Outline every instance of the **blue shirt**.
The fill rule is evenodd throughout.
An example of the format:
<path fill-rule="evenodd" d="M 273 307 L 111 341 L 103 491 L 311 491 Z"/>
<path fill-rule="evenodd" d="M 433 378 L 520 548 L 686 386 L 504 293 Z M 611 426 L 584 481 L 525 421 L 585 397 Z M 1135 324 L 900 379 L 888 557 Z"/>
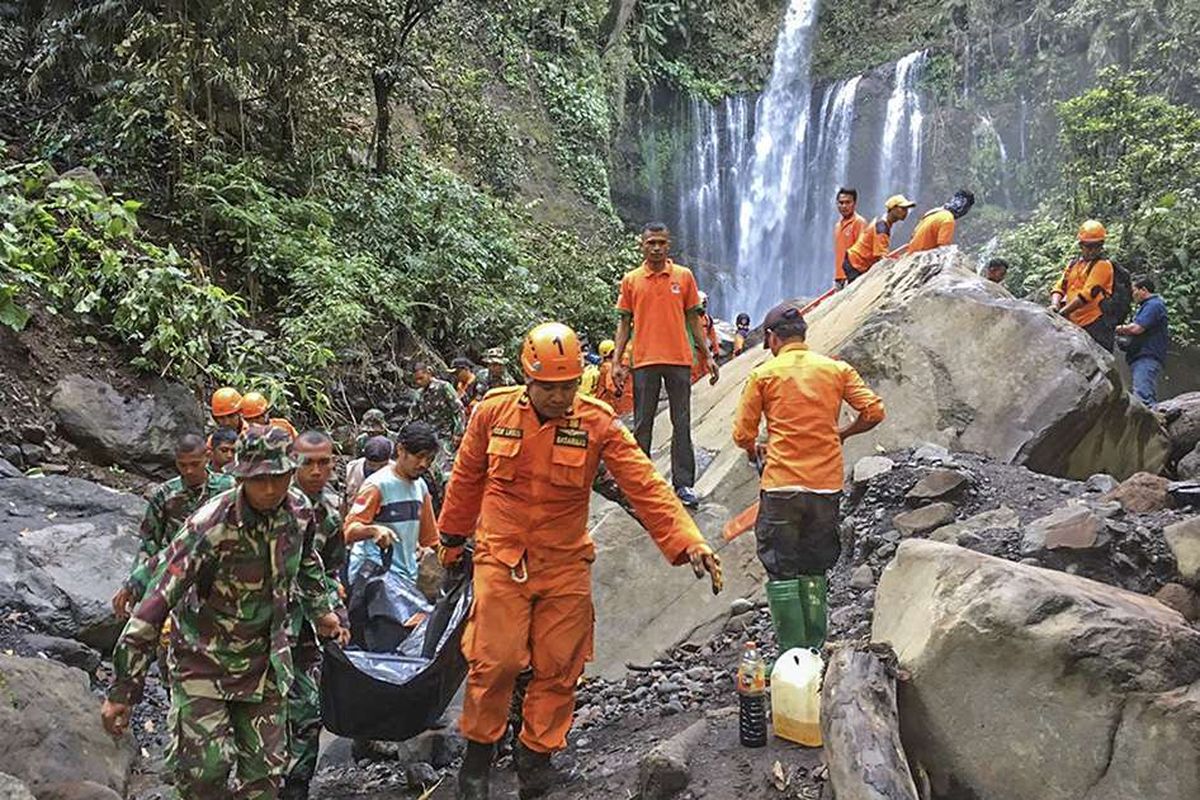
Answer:
<path fill-rule="evenodd" d="M 393 549 L 391 572 L 414 585 L 419 574 L 416 554 L 419 544 L 421 510 L 429 491 L 423 479 L 411 480 L 398 476 L 393 468 L 384 468 L 367 477 L 362 488 L 372 485 L 378 488 L 380 495 L 380 507 L 373 523 L 389 527 L 395 533 L 396 539 Z M 349 560 L 349 581 L 353 581 L 364 561 L 369 560 L 382 565 L 382 553 L 374 541 L 365 540 L 354 543 Z"/>
<path fill-rule="evenodd" d="M 1165 362 L 1168 345 L 1168 327 L 1166 306 L 1157 294 L 1149 296 L 1141 305 L 1132 323 L 1143 327 L 1143 333 L 1131 336 L 1130 343 L 1126 350 L 1126 359 L 1130 363 L 1142 358 L 1154 358 L 1161 363 Z"/>

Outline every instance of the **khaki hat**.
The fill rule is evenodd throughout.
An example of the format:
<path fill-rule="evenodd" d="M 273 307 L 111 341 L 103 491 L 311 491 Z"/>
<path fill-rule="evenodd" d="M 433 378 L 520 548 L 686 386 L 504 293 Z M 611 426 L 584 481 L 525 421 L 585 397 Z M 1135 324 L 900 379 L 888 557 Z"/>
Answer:
<path fill-rule="evenodd" d="M 915 202 L 908 199 L 902 194 L 897 194 L 888 198 L 885 203 L 885 210 L 891 210 L 898 207 L 911 208 L 916 206 Z"/>
<path fill-rule="evenodd" d="M 285 430 L 272 426 L 251 425 L 238 442 L 235 461 L 225 470 L 230 474 L 240 478 L 249 478 L 267 475 L 282 475 L 296 470 L 296 464 L 288 454 L 291 439 Z"/>

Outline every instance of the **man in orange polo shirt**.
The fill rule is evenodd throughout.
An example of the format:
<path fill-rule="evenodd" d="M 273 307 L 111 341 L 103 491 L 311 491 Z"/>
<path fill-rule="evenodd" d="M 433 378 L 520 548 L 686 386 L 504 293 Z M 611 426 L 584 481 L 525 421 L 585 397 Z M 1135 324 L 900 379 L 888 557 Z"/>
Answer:
<path fill-rule="evenodd" d="M 835 284 L 839 289 L 844 287 L 849 280 L 844 267 L 847 251 L 858 240 L 866 226 L 866 219 L 856 212 L 857 189 L 841 187 L 836 196 L 836 203 L 840 218 L 834 225 Z"/>
<path fill-rule="evenodd" d="M 1077 237 L 1081 254 L 1069 263 L 1053 290 L 1051 296 L 1051 309 L 1080 327 L 1103 348 L 1112 353 L 1115 343 L 1115 330 L 1104 318 L 1100 303 L 1114 292 L 1114 266 L 1103 253 L 1107 230 L 1098 220 L 1087 220 L 1080 227 Z"/>
<path fill-rule="evenodd" d="M 908 244 L 895 252 L 905 252 L 909 255 L 953 244 L 957 220 L 966 215 L 972 207 L 975 201 L 973 193 L 964 189 L 956 192 L 951 199 L 941 208 L 927 212 L 918 223 Z"/>
<path fill-rule="evenodd" d="M 563 781 L 550 766 L 550 754 L 564 748 L 572 720 L 576 684 L 592 654 L 593 616 L 590 567 L 597 554 L 587 528 L 592 483 L 603 460 L 669 564 L 690 564 L 698 577 L 710 574 L 714 594 L 721 589 L 721 563 L 660 475 L 607 404 L 578 394 L 583 356 L 577 334 L 564 324 L 553 322 L 536 326 L 524 340 L 521 359 L 527 385 L 492 390 L 473 413 L 456 458 L 439 521 L 441 562 L 451 567 L 462 558 L 466 538 L 474 535 L 473 573 L 474 603 L 461 645 L 470 666 L 460 728 L 469 745 L 457 781 L 459 800 L 486 800 L 494 745 L 506 732 L 515 680 L 525 667 L 533 670 L 523 701 L 523 724 L 514 753 L 521 798 L 536 798 Z"/>
<path fill-rule="evenodd" d="M 885 215 L 874 219 L 871 224 L 865 227 L 851 247 L 846 252 L 843 268 L 847 284 L 852 282 L 866 272 L 877 262 L 888 254 L 890 246 L 890 237 L 893 225 L 906 219 L 910 210 L 916 204 L 901 194 L 890 196 L 885 203 Z"/>
<path fill-rule="evenodd" d="M 705 368 L 713 385 L 719 380 L 718 365 L 709 351 L 701 317 L 702 303 L 695 279 L 688 268 L 674 264 L 669 257 L 670 235 L 665 224 L 653 222 L 644 227 L 641 244 L 644 260 L 641 266 L 627 273 L 621 281 L 617 307 L 620 317 L 615 337 L 614 379 L 618 387 L 624 387 L 629 370 L 622 361 L 631 338 L 634 398 L 634 435 L 639 445 L 648 455 L 651 447 L 653 427 L 661 386 L 666 386 L 672 427 L 671 478 L 677 494 L 687 507 L 698 507 L 698 500 L 694 492 L 695 460 L 690 430 L 691 370 L 694 356 Z"/>
<path fill-rule="evenodd" d="M 768 597 L 780 652 L 795 646 L 820 647 L 826 635 L 826 572 L 840 555 L 839 506 L 844 477 L 842 442 L 848 437 L 870 430 L 885 418 L 882 400 L 867 387 L 853 366 L 810 351 L 805 342 L 807 326 L 798 306 L 786 302 L 769 311 L 764 322 L 765 342 L 774 357 L 751 372 L 735 415 L 732 438 L 754 463 L 763 465 L 759 511 L 755 529 L 758 554 L 769 578 Z M 860 413 L 848 425 L 838 426 L 843 401 Z M 767 443 L 758 442 L 760 419 L 766 417 Z"/>

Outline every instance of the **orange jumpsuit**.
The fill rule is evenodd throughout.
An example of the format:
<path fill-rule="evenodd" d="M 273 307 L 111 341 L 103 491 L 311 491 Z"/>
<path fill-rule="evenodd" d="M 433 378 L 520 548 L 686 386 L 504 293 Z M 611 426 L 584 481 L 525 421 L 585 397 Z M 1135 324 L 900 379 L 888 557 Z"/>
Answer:
<path fill-rule="evenodd" d="M 534 672 L 525 697 L 521 741 L 535 753 L 563 749 L 573 716 L 576 684 L 592 652 L 593 630 L 590 565 L 596 552 L 586 528 L 592 484 L 602 458 L 669 563 L 686 564 L 688 548 L 705 540 L 668 485 L 605 403 L 578 395 L 569 414 L 541 423 L 523 387 L 507 387 L 491 391 L 473 413 L 457 456 L 438 523 L 442 534 L 475 537 L 474 602 L 461 646 L 470 666 L 461 724 L 462 734 L 470 741 L 493 744 L 504 734 L 516 676 L 529 665 Z"/>

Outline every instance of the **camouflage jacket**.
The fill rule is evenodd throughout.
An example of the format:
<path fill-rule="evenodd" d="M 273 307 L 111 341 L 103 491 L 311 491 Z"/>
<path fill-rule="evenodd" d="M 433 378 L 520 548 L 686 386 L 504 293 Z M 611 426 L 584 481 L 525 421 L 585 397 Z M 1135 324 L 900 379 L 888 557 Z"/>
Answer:
<path fill-rule="evenodd" d="M 408 421 L 423 421 L 433 426 L 437 432 L 443 451 L 453 450 L 452 438 L 461 437 L 465 429 L 465 420 L 463 408 L 455 389 L 449 382 L 435 378 L 425 388 L 416 390 L 416 398 Z"/>
<path fill-rule="evenodd" d="M 307 543 L 315 540 L 313 506 L 299 492 L 289 492 L 281 507 L 270 513 L 256 512 L 244 501 L 240 488 L 216 496 L 193 514 L 162 554 L 163 563 L 123 631 L 112 653 L 115 677 L 107 697 L 115 702 L 132 703 L 140 699 L 146 674 L 154 659 L 161 628 L 171 613 L 171 678 L 184 685 L 187 695 L 230 700 L 259 701 L 269 681 L 285 694 L 294 676 L 289 637 L 289 605 L 295 598 L 311 620 L 337 608 L 327 590 L 321 559 Z"/>
<path fill-rule="evenodd" d="M 137 600 L 141 598 L 153 575 L 156 555 L 174 538 L 188 516 L 211 498 L 234 487 L 235 482 L 232 476 L 209 470 L 206 482 L 194 489 L 185 487 L 179 475 L 156 487 L 148 499 L 148 504 L 139 529 L 141 544 L 130 575 L 125 584 Z"/>
<path fill-rule="evenodd" d="M 505 386 L 516 385 L 516 383 L 511 376 L 506 368 L 498 380 L 492 380 L 488 369 L 485 367 L 476 372 L 477 379 L 475 385 L 475 389 L 477 397 L 483 397 L 489 390 Z"/>
<path fill-rule="evenodd" d="M 327 488 L 315 497 L 303 492 L 296 486 L 293 493 L 303 494 L 313 507 L 315 523 L 312 532 L 311 548 L 320 556 L 324 569 L 326 590 L 335 606 L 340 604 L 340 575 L 346 560 L 347 553 L 341 530 L 342 524 L 338 497 Z M 291 609 L 291 637 L 315 642 L 313 627 L 304 625 L 304 614 L 302 605 L 293 597 Z"/>

